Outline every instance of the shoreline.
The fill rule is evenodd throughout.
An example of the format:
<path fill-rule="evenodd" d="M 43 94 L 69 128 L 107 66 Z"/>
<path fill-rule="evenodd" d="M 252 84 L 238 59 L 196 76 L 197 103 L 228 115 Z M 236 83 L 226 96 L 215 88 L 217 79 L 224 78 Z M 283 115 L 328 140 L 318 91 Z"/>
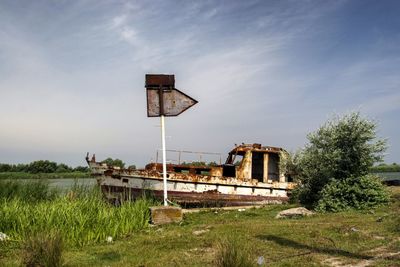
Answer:
<path fill-rule="evenodd" d="M 23 180 L 28 179 L 75 179 L 73 178 L 82 179 L 88 179 L 92 178 L 90 172 L 78 172 L 56 173 L 40 173 L 34 174 L 22 172 L 0 172 L 0 180 L 7 180 L 19 179 Z"/>

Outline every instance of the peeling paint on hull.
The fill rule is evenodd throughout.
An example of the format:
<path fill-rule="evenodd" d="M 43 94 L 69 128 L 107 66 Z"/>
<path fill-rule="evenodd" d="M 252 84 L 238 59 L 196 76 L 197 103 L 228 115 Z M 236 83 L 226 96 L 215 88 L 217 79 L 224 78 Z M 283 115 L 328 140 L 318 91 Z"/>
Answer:
<path fill-rule="evenodd" d="M 170 201 L 183 205 L 184 207 L 199 206 L 211 207 L 238 206 L 256 205 L 277 204 L 287 203 L 288 199 L 287 197 L 269 197 L 257 196 L 235 195 L 216 193 L 208 193 L 206 192 L 202 193 L 190 192 L 168 191 L 168 197 Z M 125 194 L 129 191 L 129 196 L 133 199 L 141 197 L 144 195 L 150 195 L 161 201 L 163 200 L 163 190 L 154 190 L 131 188 L 125 188 L 105 185 L 101 187 L 103 193 L 108 194 L 112 192 L 114 195 L 119 193 L 126 196 Z"/>
<path fill-rule="evenodd" d="M 231 151 L 225 164 L 214 166 L 200 166 L 167 164 L 167 182 L 168 200 L 186 206 L 225 206 L 274 204 L 287 202 L 291 191 L 295 186 L 279 167 L 279 163 L 283 149 L 271 147 L 263 147 L 258 144 L 237 146 Z M 86 159 L 90 167 L 93 176 L 95 176 L 104 194 L 109 200 L 118 202 L 123 199 L 132 199 L 142 196 L 144 192 L 150 192 L 155 198 L 163 199 L 163 185 L 162 164 L 150 163 L 143 169 L 138 170 L 124 169 L 97 162 L 94 155 L 90 161 L 88 155 Z M 234 165 L 235 158 L 240 156 L 244 157 L 239 165 Z"/>
<path fill-rule="evenodd" d="M 287 190 L 284 188 L 273 187 L 272 185 L 240 185 L 234 184 L 198 183 L 186 181 L 179 181 L 167 180 L 168 193 L 168 197 L 170 201 L 180 204 L 185 207 L 198 206 L 231 206 L 254 205 L 279 204 L 284 203 L 288 201 Z M 105 196 L 112 201 L 118 202 L 122 199 L 134 199 L 142 196 L 146 194 L 161 200 L 163 199 L 163 184 L 161 179 L 145 177 L 124 177 L 119 178 L 105 177 L 99 177 L 98 182 Z"/>

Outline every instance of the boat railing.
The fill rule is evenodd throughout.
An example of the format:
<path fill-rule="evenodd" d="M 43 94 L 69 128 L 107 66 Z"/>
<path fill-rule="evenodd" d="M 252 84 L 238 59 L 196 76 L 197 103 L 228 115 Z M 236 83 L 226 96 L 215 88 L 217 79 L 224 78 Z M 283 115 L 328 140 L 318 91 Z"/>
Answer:
<path fill-rule="evenodd" d="M 194 151 L 182 150 L 178 150 L 168 149 L 170 150 L 166 150 L 166 152 L 170 152 L 178 154 L 177 155 L 177 159 L 167 159 L 167 162 L 177 162 L 178 165 L 186 161 L 182 161 L 182 154 L 194 154 L 198 155 L 199 161 L 199 162 L 203 162 L 204 157 L 205 155 L 214 156 L 218 156 L 220 166 L 222 163 L 222 155 L 221 153 L 213 152 L 202 152 Z M 158 163 L 159 157 L 159 152 L 163 151 L 160 149 L 158 149 L 156 153 L 156 163 Z"/>

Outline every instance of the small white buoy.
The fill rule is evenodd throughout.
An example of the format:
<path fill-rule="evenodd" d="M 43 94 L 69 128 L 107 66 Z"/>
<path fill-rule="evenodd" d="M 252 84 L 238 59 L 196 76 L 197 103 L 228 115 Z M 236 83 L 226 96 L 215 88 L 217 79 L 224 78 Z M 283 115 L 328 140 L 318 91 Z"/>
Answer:
<path fill-rule="evenodd" d="M 108 243 L 112 243 L 113 242 L 113 238 L 110 236 L 109 235 L 106 239 L 106 240 Z"/>

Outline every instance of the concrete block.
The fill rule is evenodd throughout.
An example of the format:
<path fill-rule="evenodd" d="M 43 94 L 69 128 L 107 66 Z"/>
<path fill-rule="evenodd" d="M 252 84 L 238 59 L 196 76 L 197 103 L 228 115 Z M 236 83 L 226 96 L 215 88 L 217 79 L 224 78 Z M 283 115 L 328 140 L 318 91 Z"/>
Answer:
<path fill-rule="evenodd" d="M 151 220 L 152 224 L 156 225 L 160 225 L 164 224 L 181 222 L 183 218 L 183 216 L 182 209 L 179 207 L 167 206 L 158 206 L 154 207 L 150 207 L 151 216 Z"/>

